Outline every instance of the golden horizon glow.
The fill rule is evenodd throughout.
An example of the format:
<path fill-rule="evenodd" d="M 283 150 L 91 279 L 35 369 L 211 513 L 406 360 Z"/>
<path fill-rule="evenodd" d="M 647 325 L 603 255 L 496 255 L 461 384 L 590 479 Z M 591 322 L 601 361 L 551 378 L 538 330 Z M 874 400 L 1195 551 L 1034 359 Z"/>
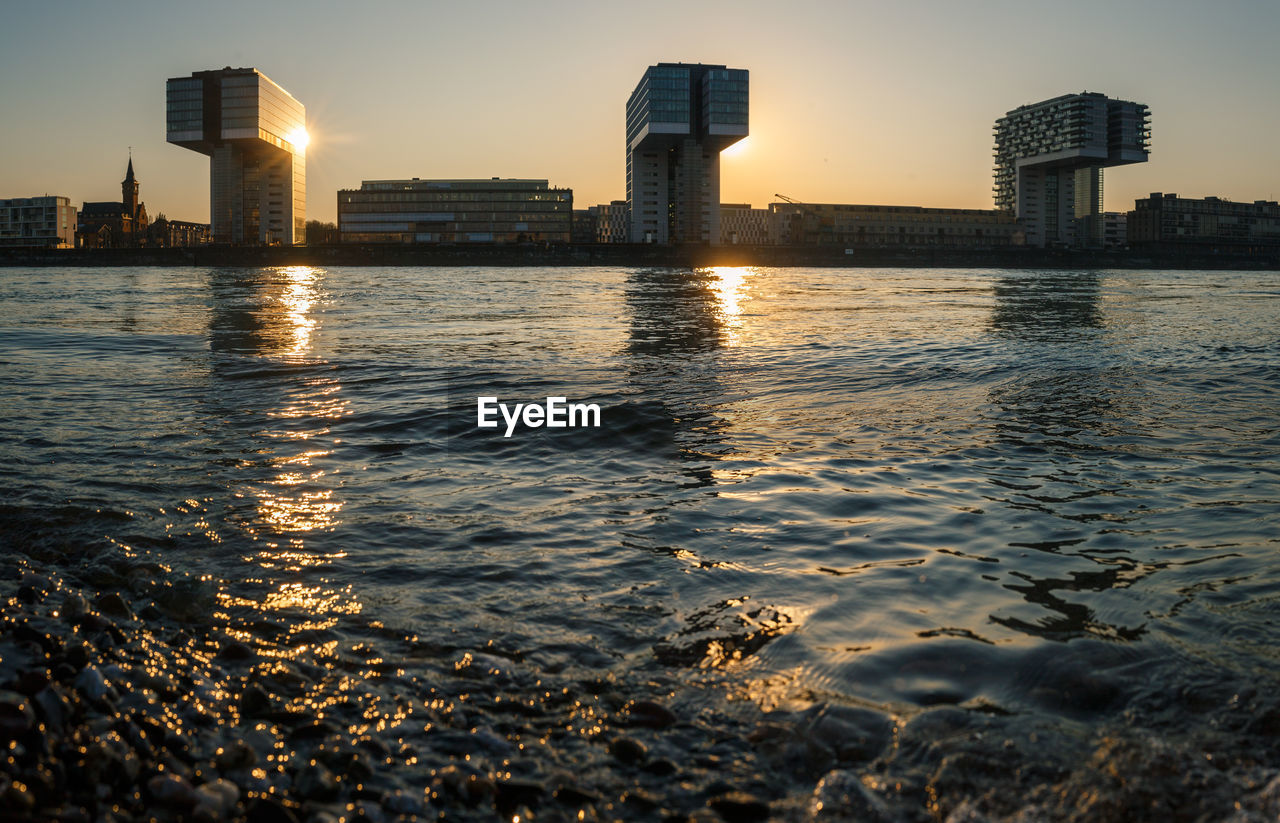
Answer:
<path fill-rule="evenodd" d="M 573 189 L 579 208 L 625 198 L 624 105 L 646 67 L 661 61 L 705 62 L 750 70 L 749 141 L 725 154 L 720 201 L 764 206 L 778 191 L 805 202 L 992 208 L 992 124 L 1016 106 L 1086 89 L 1149 104 L 1154 117 L 1151 160 L 1106 173 L 1105 210 L 1127 211 L 1154 190 L 1243 202 L 1280 197 L 1280 161 L 1270 137 L 1280 129 L 1280 107 L 1257 104 L 1273 98 L 1280 53 L 1273 46 L 1280 3 L 1238 3 L 1225 15 L 1209 4 L 1188 4 L 1157 22 L 1159 36 L 1133 37 L 1152 28 L 1152 2 L 1122 4 L 1085 0 L 1071 7 L 1029 5 L 1016 15 L 999 3 L 866 4 L 821 0 L 803 14 L 778 14 L 775 3 L 751 2 L 733 5 L 656 2 L 641 16 L 621 4 L 581 3 L 504 5 L 499 16 L 486 4 L 403 4 L 392 26 L 371 14 L 316 14 L 303 2 L 267 4 L 230 0 L 216 21 L 198 4 L 163 4 L 148 21 L 158 34 L 144 49 L 119 49 L 137 33 L 129 15 L 99 15 L 92 26 L 66 27 L 60 3 L 9 3 L 5 10 L 7 67 L 42 66 L 41 71 L 5 88 L 5 147 L 23 162 L 0 166 L 2 197 L 61 194 L 77 203 L 116 199 L 130 144 L 147 206 L 177 219 L 207 222 L 210 203 L 208 159 L 166 143 L 164 78 L 225 65 L 244 56 L 307 108 L 307 218 L 334 222 L 338 191 L 376 179 L 530 177 Z M 406 105 L 402 77 L 452 77 L 430 105 Z M 104 68 L 119 77 L 150 78 L 146 94 L 82 81 Z M 1042 34 L 1054 29 L 1056 41 L 1096 43 L 1085 62 L 1072 49 L 1045 49 Z M 531 60 L 526 44 L 548 36 L 575 48 L 547 49 Z M 422 30 L 441 32 L 429 50 L 419 47 Z M 1001 64 L 1027 66 L 1027 71 L 1003 72 L 990 58 L 998 52 Z M 307 37 L 279 37 L 306 19 Z M 1184 71 L 1188 53 L 1199 56 L 1193 78 Z M 100 150 L 80 151 L 86 129 Z M 481 54 L 478 71 L 456 72 Z M 567 122 L 573 122 L 574 140 L 563 138 Z"/>

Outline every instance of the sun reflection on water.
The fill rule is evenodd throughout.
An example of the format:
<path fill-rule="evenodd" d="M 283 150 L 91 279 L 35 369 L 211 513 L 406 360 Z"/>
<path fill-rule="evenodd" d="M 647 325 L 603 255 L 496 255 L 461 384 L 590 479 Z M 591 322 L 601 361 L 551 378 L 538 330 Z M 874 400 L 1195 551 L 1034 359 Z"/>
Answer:
<path fill-rule="evenodd" d="M 316 325 L 316 320 L 309 314 L 316 299 L 316 285 L 318 278 L 316 270 L 307 266 L 291 266 L 281 270 L 288 281 L 280 300 L 285 309 L 285 317 L 290 325 L 290 336 L 289 345 L 283 353 L 286 358 L 295 358 L 304 356 L 310 352 L 311 337 Z"/>
<path fill-rule="evenodd" d="M 273 475 L 256 482 L 253 494 L 256 499 L 254 522 L 248 528 L 256 543 L 243 559 L 278 578 L 264 594 L 230 603 L 264 612 L 296 611 L 315 616 L 358 613 L 363 607 L 349 590 L 340 591 L 311 579 L 305 584 L 290 577 L 324 567 L 347 556 L 344 551 L 319 545 L 315 539 L 340 527 L 343 502 L 337 497 L 336 471 L 326 466 L 334 452 L 322 438 L 329 434 L 333 423 L 348 414 L 349 402 L 342 397 L 342 386 L 316 348 L 322 320 L 317 308 L 324 303 L 323 270 L 304 265 L 272 269 L 270 285 L 261 296 L 266 339 L 275 345 L 259 351 L 259 356 L 301 369 L 285 373 L 277 384 L 282 394 L 263 411 L 274 423 L 258 433 L 284 452 L 270 456 L 268 465 Z"/>
<path fill-rule="evenodd" d="M 745 286 L 748 275 L 753 273 L 750 267 L 735 267 L 719 266 L 708 269 L 713 278 L 709 285 L 716 300 L 715 310 L 718 318 L 721 322 L 726 344 L 733 345 L 740 343 L 740 333 L 742 329 L 743 301 L 745 296 Z"/>

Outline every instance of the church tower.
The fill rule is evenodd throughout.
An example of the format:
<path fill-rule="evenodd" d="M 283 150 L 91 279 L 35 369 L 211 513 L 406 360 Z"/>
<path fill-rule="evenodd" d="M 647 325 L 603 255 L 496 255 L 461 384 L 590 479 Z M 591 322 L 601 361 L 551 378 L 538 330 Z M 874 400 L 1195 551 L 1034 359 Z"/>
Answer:
<path fill-rule="evenodd" d="M 139 193 L 140 185 L 135 176 L 130 154 L 126 176 L 122 184 L 122 203 L 125 216 L 131 219 L 138 217 Z"/>

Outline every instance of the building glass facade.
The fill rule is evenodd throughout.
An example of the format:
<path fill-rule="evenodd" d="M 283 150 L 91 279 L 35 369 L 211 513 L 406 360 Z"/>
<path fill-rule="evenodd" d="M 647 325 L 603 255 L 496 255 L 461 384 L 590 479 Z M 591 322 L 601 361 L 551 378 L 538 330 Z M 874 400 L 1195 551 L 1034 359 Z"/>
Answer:
<path fill-rule="evenodd" d="M 503 243 L 540 242 L 569 243 L 571 237 L 573 206 L 571 189 L 549 187 L 548 180 L 496 179 L 470 180 L 417 180 L 364 181 L 360 189 L 338 191 L 338 228 L 343 243 Z"/>
<path fill-rule="evenodd" d="M 997 119 L 994 126 L 995 162 L 993 190 L 996 208 L 1015 214 L 1025 232 L 1028 244 L 1038 246 L 1065 245 L 1099 246 L 1102 242 L 1102 168 L 1145 161 L 1149 153 L 1149 110 L 1145 104 L 1113 99 L 1098 93 L 1084 92 L 1022 106 Z"/>
<path fill-rule="evenodd" d="M 210 214 L 214 243 L 291 245 L 304 242 L 306 214 L 305 158 L 306 150 L 305 107 L 265 75 L 252 68 L 228 69 L 198 72 L 189 77 L 167 80 L 167 141 L 205 154 L 211 157 Z"/>
<path fill-rule="evenodd" d="M 748 134 L 749 104 L 749 72 L 720 65 L 662 63 L 648 67 L 628 100 L 626 112 L 626 174 L 629 239 L 633 242 L 718 244 L 721 239 L 719 197 L 719 152 Z"/>
<path fill-rule="evenodd" d="M 1147 198 L 1135 201 L 1135 210 L 1127 214 L 1127 241 L 1133 247 L 1192 248 L 1241 252 L 1273 252 L 1280 248 L 1280 204 L 1274 201 L 1235 202 L 1214 197 L 1200 199 L 1179 197 L 1175 194 L 1153 193 Z"/>
<path fill-rule="evenodd" d="M 74 246 L 77 226 L 77 210 L 71 206 L 69 197 L 53 196 L 25 197 L 0 200 L 0 247 L 28 247 L 69 248 Z"/>
<path fill-rule="evenodd" d="M 772 215 L 771 231 L 776 243 L 787 245 L 823 245 L 885 247 L 925 247 L 929 246 L 978 247 L 1004 246 L 1018 243 L 1022 239 L 1014 216 L 1002 210 L 960 209 L 906 206 L 841 204 L 774 203 L 769 205 Z"/>

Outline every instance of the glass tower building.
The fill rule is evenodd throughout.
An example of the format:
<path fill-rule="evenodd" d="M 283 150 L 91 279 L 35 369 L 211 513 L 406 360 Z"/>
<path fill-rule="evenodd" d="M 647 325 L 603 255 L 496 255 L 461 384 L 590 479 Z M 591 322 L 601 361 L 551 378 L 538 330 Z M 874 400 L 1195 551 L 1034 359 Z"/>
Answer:
<path fill-rule="evenodd" d="M 721 238 L 719 205 L 719 153 L 748 134 L 748 71 L 719 65 L 660 63 L 648 68 L 628 100 L 626 114 L 627 190 L 630 242 L 719 244 Z"/>
<path fill-rule="evenodd" d="M 305 240 L 305 151 L 307 141 L 304 106 L 262 73 L 251 67 L 194 72 L 191 76 L 167 80 L 167 141 L 211 157 L 210 214 L 213 243 L 294 245 Z"/>
<path fill-rule="evenodd" d="M 995 207 L 1015 214 L 1029 245 L 1042 247 L 1059 245 L 1100 246 L 1102 242 L 1102 167 L 1144 162 L 1149 154 L 1149 110 L 1145 104 L 1108 98 L 1100 93 L 1081 92 L 1015 108 L 995 121 Z"/>

